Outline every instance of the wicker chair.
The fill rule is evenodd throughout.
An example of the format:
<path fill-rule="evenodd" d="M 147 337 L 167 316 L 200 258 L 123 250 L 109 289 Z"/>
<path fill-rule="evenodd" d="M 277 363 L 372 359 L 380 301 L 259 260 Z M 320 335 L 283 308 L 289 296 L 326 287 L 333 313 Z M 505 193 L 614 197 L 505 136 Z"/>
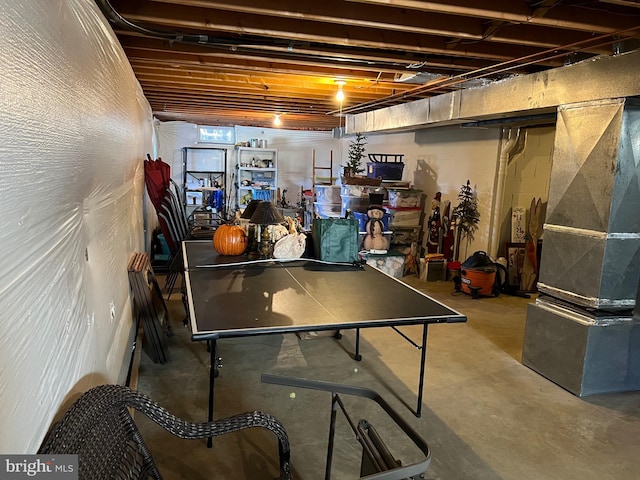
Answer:
<path fill-rule="evenodd" d="M 290 479 L 290 452 L 287 434 L 279 422 L 271 415 L 258 411 L 237 415 L 207 423 L 190 423 L 176 417 L 143 394 L 120 385 L 102 385 L 91 389 L 82 395 L 72 406 L 59 422 L 54 425 L 39 449 L 39 454 L 78 454 L 80 479 L 91 480 L 134 479 L 162 478 L 148 449 L 130 413 L 129 408 L 139 411 L 171 433 L 183 439 L 204 439 L 254 427 L 266 428 L 275 434 L 278 440 L 281 479 Z"/>

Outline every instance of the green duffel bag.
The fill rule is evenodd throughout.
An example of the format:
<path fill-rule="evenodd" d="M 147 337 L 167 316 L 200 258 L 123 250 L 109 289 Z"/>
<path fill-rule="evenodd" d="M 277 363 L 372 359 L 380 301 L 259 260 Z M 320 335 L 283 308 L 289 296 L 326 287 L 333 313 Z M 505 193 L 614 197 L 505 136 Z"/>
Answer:
<path fill-rule="evenodd" d="M 359 229 L 359 222 L 351 214 L 346 218 L 315 218 L 312 225 L 312 233 L 315 255 L 317 259 L 330 262 L 347 262 L 349 263 L 358 261 L 359 241 L 358 233 Z"/>

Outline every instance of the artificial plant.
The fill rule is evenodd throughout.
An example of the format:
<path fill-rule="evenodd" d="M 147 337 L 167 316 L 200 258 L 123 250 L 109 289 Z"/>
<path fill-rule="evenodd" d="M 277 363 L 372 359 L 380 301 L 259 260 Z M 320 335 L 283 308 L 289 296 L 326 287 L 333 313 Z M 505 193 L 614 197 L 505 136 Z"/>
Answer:
<path fill-rule="evenodd" d="M 456 245 L 454 258 L 458 262 L 460 251 L 460 244 L 462 240 L 466 240 L 465 254 L 469 244 L 473 239 L 474 235 L 478 228 L 478 224 L 480 220 L 480 214 L 478 210 L 476 195 L 472 189 L 468 179 L 466 185 L 462 185 L 458 196 L 459 204 L 453 210 L 453 214 L 457 231 L 456 234 Z"/>
<path fill-rule="evenodd" d="M 359 132 L 355 134 L 355 138 L 349 143 L 348 160 L 345 166 L 345 172 L 349 172 L 350 175 L 356 175 L 365 171 L 365 169 L 361 166 L 361 162 L 365 155 L 364 156 L 366 141 L 366 137 Z"/>

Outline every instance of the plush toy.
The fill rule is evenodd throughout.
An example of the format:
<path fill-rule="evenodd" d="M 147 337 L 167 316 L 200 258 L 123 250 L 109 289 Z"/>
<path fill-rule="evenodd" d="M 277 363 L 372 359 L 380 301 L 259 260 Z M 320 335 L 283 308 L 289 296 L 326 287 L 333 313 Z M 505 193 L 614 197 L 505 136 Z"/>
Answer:
<path fill-rule="evenodd" d="M 384 208 L 378 205 L 371 205 L 368 207 L 367 214 L 368 220 L 365 227 L 366 235 L 364 239 L 363 246 L 365 250 L 387 250 L 389 246 L 389 241 L 384 235 L 384 225 L 382 219 L 387 211 Z"/>

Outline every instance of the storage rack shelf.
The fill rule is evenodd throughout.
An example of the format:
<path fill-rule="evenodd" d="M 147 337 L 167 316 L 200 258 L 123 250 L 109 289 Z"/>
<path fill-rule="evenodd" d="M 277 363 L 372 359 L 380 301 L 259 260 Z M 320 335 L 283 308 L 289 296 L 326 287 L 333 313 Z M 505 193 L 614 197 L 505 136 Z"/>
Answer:
<path fill-rule="evenodd" d="M 206 227 L 214 227 L 225 222 L 227 207 L 225 203 L 227 170 L 227 149 L 223 147 L 194 147 L 183 147 L 183 188 L 184 196 L 183 200 L 188 217 L 192 220 L 195 226 Z"/>
<path fill-rule="evenodd" d="M 242 147 L 238 147 L 236 151 L 237 173 L 237 181 L 236 185 L 237 195 L 237 207 L 241 209 L 245 208 L 252 199 L 265 200 L 270 201 L 275 203 L 277 199 L 277 188 L 278 184 L 277 180 L 278 162 L 276 149 Z"/>

